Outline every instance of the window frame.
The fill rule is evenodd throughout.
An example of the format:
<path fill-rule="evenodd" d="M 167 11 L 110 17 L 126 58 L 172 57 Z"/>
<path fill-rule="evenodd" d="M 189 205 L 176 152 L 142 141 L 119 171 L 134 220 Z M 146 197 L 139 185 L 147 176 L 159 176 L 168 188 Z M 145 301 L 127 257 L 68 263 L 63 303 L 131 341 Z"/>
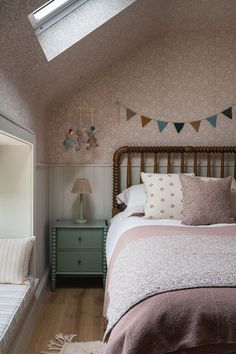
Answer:
<path fill-rule="evenodd" d="M 38 21 L 36 20 L 34 15 L 44 8 L 56 0 L 50 0 L 43 5 L 35 10 L 30 14 L 28 16 L 30 22 L 33 28 L 36 35 L 38 35 L 54 24 L 73 11 L 84 4 L 90 0 L 71 0 L 67 1 L 63 6 L 63 4 L 54 10 L 50 12 L 47 16 Z"/>

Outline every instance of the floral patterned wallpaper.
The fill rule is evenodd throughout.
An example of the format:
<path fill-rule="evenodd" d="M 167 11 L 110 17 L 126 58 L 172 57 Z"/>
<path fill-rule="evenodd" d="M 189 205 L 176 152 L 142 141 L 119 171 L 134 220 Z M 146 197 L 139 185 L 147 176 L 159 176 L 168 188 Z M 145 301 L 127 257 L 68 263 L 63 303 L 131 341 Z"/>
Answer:
<path fill-rule="evenodd" d="M 35 8 L 36 4 L 40 4 L 44 0 L 31 0 L 23 1 L 15 0 L 10 2 L 2 0 L 0 7 L 0 102 L 0 110 L 21 125 L 34 131 L 36 135 L 37 161 L 46 162 L 48 158 L 46 116 L 45 91 L 39 89 L 36 75 L 40 70 L 39 61 L 44 58 L 37 46 L 37 41 L 32 30 L 29 25 L 28 14 Z"/>
<path fill-rule="evenodd" d="M 48 162 L 48 149 L 46 119 L 46 111 L 40 101 L 36 99 L 33 95 L 26 91 L 22 85 L 20 78 L 12 77 L 12 75 L 6 75 L 6 73 L 0 69 L 0 109 L 3 114 L 5 113 L 8 116 L 14 121 L 22 126 L 35 132 L 36 138 L 36 158 L 38 162 Z"/>
<path fill-rule="evenodd" d="M 119 101 L 133 110 L 147 116 L 171 122 L 187 122 L 207 117 L 223 110 L 236 103 L 236 34 L 227 32 L 222 33 L 184 33 L 173 35 L 164 35 L 159 39 L 147 44 L 143 47 L 98 75 L 84 85 L 83 89 L 77 92 L 67 101 L 54 106 L 50 114 L 48 131 L 49 141 L 49 163 L 89 163 L 102 164 L 111 163 L 113 153 L 116 148 L 126 144 L 151 145 L 228 145 L 235 144 L 236 126 L 236 105 L 233 109 L 233 120 L 228 119 L 222 115 L 218 118 L 217 128 L 213 128 L 207 121 L 203 121 L 198 133 L 188 124 L 178 135 L 173 125 L 168 125 L 161 134 L 154 120 L 142 129 L 139 115 L 126 122 L 125 109 L 117 107 L 116 102 Z M 79 118 L 74 107 L 80 106 L 80 100 L 95 108 L 94 120 L 99 147 L 89 151 L 82 147 L 79 151 L 64 149 L 62 143 L 68 128 L 79 128 Z"/>

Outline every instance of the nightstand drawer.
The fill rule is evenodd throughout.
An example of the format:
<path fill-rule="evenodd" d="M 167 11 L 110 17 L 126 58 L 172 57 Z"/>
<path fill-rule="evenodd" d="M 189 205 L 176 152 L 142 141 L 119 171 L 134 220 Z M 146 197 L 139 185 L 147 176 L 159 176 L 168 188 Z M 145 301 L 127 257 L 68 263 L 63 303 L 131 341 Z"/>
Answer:
<path fill-rule="evenodd" d="M 64 249 L 73 249 L 78 248 L 82 249 L 89 248 L 102 248 L 103 242 L 103 229 L 72 229 L 74 228 L 69 229 L 65 229 L 61 228 L 63 229 L 58 229 L 57 248 Z"/>
<path fill-rule="evenodd" d="M 78 272 L 76 273 L 85 272 L 102 272 L 102 253 L 99 251 L 63 251 L 58 251 L 57 258 L 57 272 Z"/>

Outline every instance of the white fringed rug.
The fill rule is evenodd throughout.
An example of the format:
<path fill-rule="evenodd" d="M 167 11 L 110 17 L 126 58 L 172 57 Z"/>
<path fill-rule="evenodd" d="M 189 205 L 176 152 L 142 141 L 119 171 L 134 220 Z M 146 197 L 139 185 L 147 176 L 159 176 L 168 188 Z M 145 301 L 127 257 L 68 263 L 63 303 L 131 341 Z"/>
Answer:
<path fill-rule="evenodd" d="M 48 351 L 46 352 L 44 351 L 39 353 L 42 354 L 105 354 L 105 347 L 107 346 L 100 341 L 86 342 L 72 342 L 72 340 L 78 335 L 67 335 L 59 334 L 57 335 L 56 335 L 54 340 L 51 340 L 48 345 Z"/>

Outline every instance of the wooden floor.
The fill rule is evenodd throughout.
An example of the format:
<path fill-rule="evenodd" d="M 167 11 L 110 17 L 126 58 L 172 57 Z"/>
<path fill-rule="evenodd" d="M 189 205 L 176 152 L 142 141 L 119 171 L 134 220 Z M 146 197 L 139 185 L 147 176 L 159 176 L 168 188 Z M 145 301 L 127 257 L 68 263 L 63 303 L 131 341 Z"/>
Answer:
<path fill-rule="evenodd" d="M 46 295 L 45 300 L 38 319 L 37 324 L 34 330 L 25 354 L 38 354 L 42 351 L 47 349 L 47 344 L 49 340 L 54 338 L 55 335 L 62 332 L 64 334 L 76 334 L 79 336 L 75 339 L 79 341 L 101 340 L 103 335 L 103 321 L 102 316 L 103 298 L 104 292 L 102 288 L 86 288 L 60 287 L 53 293 L 48 290 Z"/>

